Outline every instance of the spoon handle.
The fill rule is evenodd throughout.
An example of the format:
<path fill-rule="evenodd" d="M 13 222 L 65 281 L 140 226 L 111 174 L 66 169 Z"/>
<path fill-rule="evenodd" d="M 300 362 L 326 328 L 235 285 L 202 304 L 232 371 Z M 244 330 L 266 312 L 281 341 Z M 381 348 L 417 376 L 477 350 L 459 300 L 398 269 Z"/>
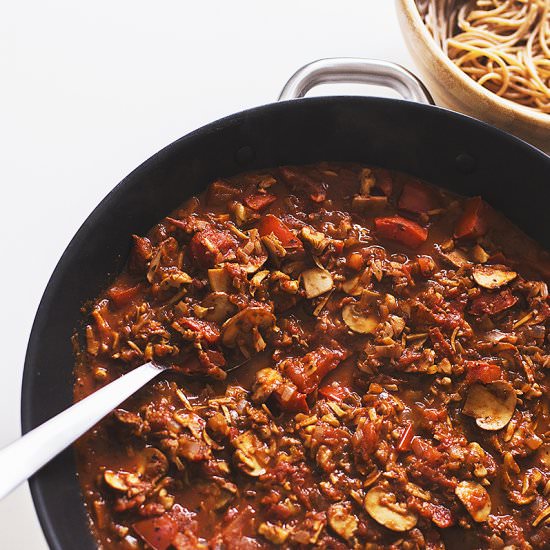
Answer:
<path fill-rule="evenodd" d="M 4 497 L 82 435 L 117 406 L 165 369 L 150 362 L 135 369 L 103 387 L 42 424 L 0 451 L 0 500 Z"/>

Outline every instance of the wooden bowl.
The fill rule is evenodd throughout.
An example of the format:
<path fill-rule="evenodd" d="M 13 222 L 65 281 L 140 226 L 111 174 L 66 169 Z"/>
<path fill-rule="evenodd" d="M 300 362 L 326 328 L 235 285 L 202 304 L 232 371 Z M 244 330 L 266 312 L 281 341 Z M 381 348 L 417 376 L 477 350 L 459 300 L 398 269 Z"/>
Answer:
<path fill-rule="evenodd" d="M 455 65 L 441 49 L 431 35 L 421 18 L 414 0 L 396 0 L 398 19 L 408 48 L 416 64 L 423 81 L 439 105 L 464 113 L 484 121 L 517 136 L 550 154 L 550 115 L 536 111 L 500 97 L 480 85 Z"/>

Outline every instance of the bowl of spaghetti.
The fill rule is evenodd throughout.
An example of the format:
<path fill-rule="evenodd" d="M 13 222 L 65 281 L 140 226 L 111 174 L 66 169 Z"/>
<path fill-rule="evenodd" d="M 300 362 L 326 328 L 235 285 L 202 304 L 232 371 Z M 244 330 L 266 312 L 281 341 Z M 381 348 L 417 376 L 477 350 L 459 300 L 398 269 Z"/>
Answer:
<path fill-rule="evenodd" d="M 421 75 L 438 104 L 478 118 L 516 135 L 550 154 L 550 0 L 397 0 L 399 21 L 408 47 Z"/>

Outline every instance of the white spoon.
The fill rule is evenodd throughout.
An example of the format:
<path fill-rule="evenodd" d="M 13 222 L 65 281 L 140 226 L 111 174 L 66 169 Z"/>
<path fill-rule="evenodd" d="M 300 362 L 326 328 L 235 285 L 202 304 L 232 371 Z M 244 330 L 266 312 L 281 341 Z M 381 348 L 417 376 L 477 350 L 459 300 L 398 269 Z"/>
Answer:
<path fill-rule="evenodd" d="M 148 362 L 103 387 L 26 434 L 0 451 L 0 500 L 4 497 L 82 435 L 126 399 L 167 368 Z"/>

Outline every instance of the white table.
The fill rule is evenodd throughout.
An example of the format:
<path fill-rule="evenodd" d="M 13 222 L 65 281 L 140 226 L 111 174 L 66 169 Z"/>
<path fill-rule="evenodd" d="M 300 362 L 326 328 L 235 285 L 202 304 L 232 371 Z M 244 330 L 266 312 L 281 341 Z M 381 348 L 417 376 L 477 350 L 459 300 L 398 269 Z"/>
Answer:
<path fill-rule="evenodd" d="M 32 0 L 4 3 L 0 26 L 0 139 L 2 267 L 0 274 L 2 292 L 1 315 L 2 357 L 0 399 L 0 448 L 20 435 L 20 387 L 27 340 L 40 297 L 64 248 L 90 211 L 117 182 L 158 149 L 199 126 L 230 113 L 274 100 L 288 77 L 303 64 L 322 57 L 359 56 L 391 60 L 413 68 L 401 37 L 391 0 L 282 0 L 270 3 L 251 0 L 188 2 L 184 0 L 125 0 L 88 2 Z M 27 484 L 0 503 L 0 548 L 6 550 L 47 548 L 36 517 Z"/>

